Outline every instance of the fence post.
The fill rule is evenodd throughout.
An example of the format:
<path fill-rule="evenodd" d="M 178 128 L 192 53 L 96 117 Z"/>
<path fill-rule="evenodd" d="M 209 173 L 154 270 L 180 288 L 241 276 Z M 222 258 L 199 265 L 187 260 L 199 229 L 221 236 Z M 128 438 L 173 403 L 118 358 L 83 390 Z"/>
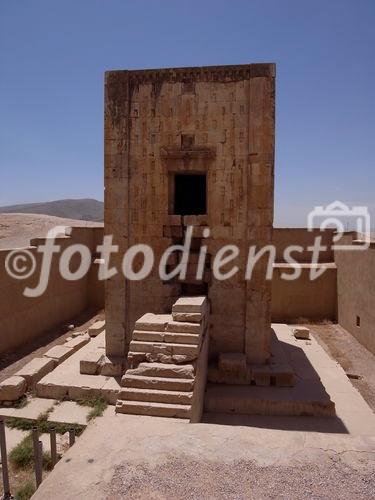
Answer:
<path fill-rule="evenodd" d="M 5 425 L 3 420 L 0 420 L 0 437 L 1 459 L 2 469 L 3 483 L 4 497 L 3 495 L 4 500 L 10 499 L 11 497 L 9 479 L 8 461 L 7 456 L 6 440 L 5 431 Z"/>
<path fill-rule="evenodd" d="M 51 429 L 50 434 L 50 440 L 51 456 L 52 468 L 54 468 L 57 462 L 57 450 L 56 435 L 56 431 L 55 429 Z"/>
<path fill-rule="evenodd" d="M 69 430 L 69 445 L 70 447 L 74 445 L 75 441 L 75 429 L 73 428 Z"/>
<path fill-rule="evenodd" d="M 32 432 L 33 440 L 34 458 L 35 476 L 37 489 L 39 487 L 42 481 L 42 462 L 41 443 L 39 440 L 39 436 L 38 429 L 34 427 Z"/>

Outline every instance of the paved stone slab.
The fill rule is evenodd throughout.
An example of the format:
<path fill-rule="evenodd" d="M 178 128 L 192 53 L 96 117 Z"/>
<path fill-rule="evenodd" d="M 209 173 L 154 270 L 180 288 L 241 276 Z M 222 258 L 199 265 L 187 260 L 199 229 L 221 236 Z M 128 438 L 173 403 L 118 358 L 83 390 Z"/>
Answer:
<path fill-rule="evenodd" d="M 33 420 L 37 419 L 40 415 L 45 413 L 52 408 L 55 402 L 54 400 L 35 397 L 29 398 L 28 399 L 27 405 L 21 408 L 0 408 L 0 416 L 9 417 L 14 417 L 28 419 Z"/>
<path fill-rule="evenodd" d="M 63 401 L 53 407 L 53 411 L 48 415 L 48 420 L 53 422 L 66 423 L 73 424 L 74 423 L 82 425 L 87 425 L 87 416 L 90 411 L 90 408 L 83 406 L 79 405 L 73 401 Z"/>
<path fill-rule="evenodd" d="M 102 395 L 107 399 L 110 404 L 115 404 L 115 393 L 120 389 L 120 385 L 114 377 L 109 377 L 101 375 L 88 375 L 80 373 L 80 361 L 88 356 L 89 353 L 100 348 L 104 347 L 105 337 L 103 332 L 78 351 L 72 355 L 37 383 L 36 388 L 39 397 L 61 399 L 68 397 L 71 399 L 79 399 L 86 396 L 93 395 Z"/>
<path fill-rule="evenodd" d="M 23 377 L 26 381 L 28 389 L 34 388 L 36 383 L 48 373 L 54 369 L 55 365 L 55 360 L 44 357 L 38 357 L 33 359 L 17 372 L 16 375 Z"/>
<path fill-rule="evenodd" d="M 6 444 L 8 453 L 18 445 L 28 434 L 28 432 L 22 430 L 5 427 Z M 0 458 L 0 465 L 1 463 L 1 456 Z"/>
<path fill-rule="evenodd" d="M 12 376 L 0 383 L 0 401 L 15 401 L 22 397 L 27 389 L 27 385 L 26 381 L 23 377 L 17 376 Z"/>

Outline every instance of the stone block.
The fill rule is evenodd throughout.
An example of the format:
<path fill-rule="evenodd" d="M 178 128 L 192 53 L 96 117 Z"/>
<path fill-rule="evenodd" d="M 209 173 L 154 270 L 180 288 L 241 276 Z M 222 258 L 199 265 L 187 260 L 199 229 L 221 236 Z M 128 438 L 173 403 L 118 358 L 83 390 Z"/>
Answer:
<path fill-rule="evenodd" d="M 44 357 L 39 357 L 33 359 L 17 372 L 15 376 L 23 377 L 26 381 L 28 389 L 34 388 L 37 382 L 43 378 L 47 374 L 53 370 L 55 366 L 54 360 Z"/>
<path fill-rule="evenodd" d="M 158 331 L 164 331 L 168 323 L 172 318 L 171 315 L 163 314 L 159 314 L 159 315 L 151 313 L 146 313 L 140 318 L 136 321 L 135 326 L 135 330 Z"/>
<path fill-rule="evenodd" d="M 236 373 L 246 373 L 247 366 L 246 363 L 246 355 L 243 353 L 220 353 L 219 356 L 218 366 L 220 371 Z"/>
<path fill-rule="evenodd" d="M 120 357 L 115 357 L 117 358 L 104 356 L 100 362 L 100 374 L 104 376 L 112 376 L 110 377 L 122 376 L 124 370 L 125 364 L 124 359 Z"/>
<path fill-rule="evenodd" d="M 95 322 L 89 329 L 88 332 L 90 337 L 95 337 L 100 333 L 104 331 L 105 327 L 105 321 L 103 320 Z"/>
<path fill-rule="evenodd" d="M 87 344 L 90 340 L 90 339 L 89 335 L 83 335 L 78 337 L 77 337 L 65 342 L 64 346 L 67 347 L 72 348 L 74 352 L 78 351 L 80 348 Z"/>
<path fill-rule="evenodd" d="M 150 363 L 141 362 L 136 369 L 131 370 L 127 370 L 126 374 L 133 375 L 137 375 L 155 377 L 178 378 L 193 379 L 195 370 L 194 365 L 190 364 L 184 365 L 179 365 L 159 363 L 155 363 L 149 362 Z"/>
<path fill-rule="evenodd" d="M 173 321 L 188 322 L 199 323 L 203 320 L 203 315 L 200 313 L 188 313 L 176 312 L 172 312 L 172 315 Z"/>
<path fill-rule="evenodd" d="M 178 333 L 182 333 L 199 334 L 203 333 L 203 325 L 199 323 L 194 323 L 175 321 L 169 321 L 167 324 L 166 331 L 171 332 Z"/>
<path fill-rule="evenodd" d="M 255 385 L 260 386 L 269 386 L 271 382 L 271 372 L 270 368 L 266 365 L 262 366 L 262 365 L 258 366 L 253 366 L 251 367 L 252 379 L 255 383 Z"/>
<path fill-rule="evenodd" d="M 310 332 L 309 328 L 305 327 L 295 327 L 293 330 L 293 334 L 296 339 L 310 340 Z"/>
<path fill-rule="evenodd" d="M 164 342 L 168 343 L 181 344 L 190 344 L 197 345 L 199 344 L 201 339 L 201 335 L 197 334 L 180 333 L 172 332 L 165 332 L 164 337 Z"/>
<path fill-rule="evenodd" d="M 100 363 L 101 359 L 105 356 L 103 350 L 97 350 L 87 353 L 80 361 L 80 373 L 88 375 L 95 375 L 99 373 Z"/>
<path fill-rule="evenodd" d="M 44 354 L 44 357 L 52 359 L 55 361 L 55 364 L 59 364 L 65 360 L 73 354 L 74 354 L 74 348 L 63 345 L 58 345 L 53 347 L 48 351 Z"/>
<path fill-rule="evenodd" d="M 175 355 L 184 355 L 197 357 L 199 350 L 198 345 L 190 344 L 183 344 L 165 343 L 167 342 L 159 343 L 153 343 L 134 340 L 130 342 L 129 350 L 133 352 L 152 353 L 158 354 Z"/>
<path fill-rule="evenodd" d="M 151 389 L 169 390 L 180 391 L 192 391 L 194 386 L 194 379 L 170 378 L 158 377 L 154 377 L 134 375 L 126 373 L 123 377 L 121 382 L 123 387 L 130 387 L 142 389 L 150 388 Z"/>
<path fill-rule="evenodd" d="M 174 304 L 172 308 L 172 312 L 181 313 L 201 313 L 201 314 L 205 313 L 208 305 L 207 297 L 203 296 L 197 296 L 195 297 L 182 297 L 177 300 Z"/>
<path fill-rule="evenodd" d="M 164 338 L 164 332 L 149 331 L 143 330 L 134 330 L 132 334 L 132 339 L 135 340 L 145 341 L 152 342 L 163 342 Z"/>
<path fill-rule="evenodd" d="M 188 405 L 191 404 L 193 392 L 176 391 L 164 390 L 146 389 L 126 388 L 122 388 L 119 393 L 119 399 L 122 400 L 141 401 L 148 402 L 157 402 L 171 404 L 184 404 Z"/>
<path fill-rule="evenodd" d="M 14 375 L 0 383 L 0 401 L 16 401 L 24 395 L 26 391 L 27 387 L 26 379 L 20 376 Z"/>
<path fill-rule="evenodd" d="M 166 417 L 175 418 L 184 418 L 188 419 L 190 416 L 190 405 L 170 404 L 150 402 L 132 401 L 125 401 L 119 400 L 116 404 L 116 413 L 120 413 Z"/>

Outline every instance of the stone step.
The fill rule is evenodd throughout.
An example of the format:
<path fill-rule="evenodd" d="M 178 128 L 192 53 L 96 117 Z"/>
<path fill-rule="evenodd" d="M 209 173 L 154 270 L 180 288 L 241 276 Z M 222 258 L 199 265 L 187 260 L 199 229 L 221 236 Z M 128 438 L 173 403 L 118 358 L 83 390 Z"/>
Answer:
<path fill-rule="evenodd" d="M 154 353 L 160 353 L 172 355 L 180 355 L 197 356 L 199 353 L 199 345 L 176 343 L 168 343 L 166 342 L 160 343 L 141 341 L 132 340 L 129 347 L 129 351 L 135 352 Z"/>
<path fill-rule="evenodd" d="M 160 314 L 146 313 L 140 318 L 136 321 L 135 326 L 135 330 L 157 331 L 159 332 L 164 331 L 168 323 L 168 321 L 172 321 L 172 316 L 165 314 Z"/>
<path fill-rule="evenodd" d="M 191 364 L 178 365 L 176 364 L 169 364 L 153 362 L 141 362 L 136 369 L 129 369 L 126 373 L 130 375 L 137 375 L 154 377 L 171 378 L 194 379 L 195 373 L 195 367 Z"/>
<path fill-rule="evenodd" d="M 190 416 L 191 405 L 168 404 L 151 402 L 127 401 L 119 400 L 116 404 L 116 413 L 121 413 L 141 415 L 146 415 L 164 417 L 184 418 L 188 419 Z"/>
<path fill-rule="evenodd" d="M 130 374 L 126 373 L 122 379 L 122 386 L 143 389 L 155 389 L 177 391 L 192 391 L 194 386 L 194 379 L 170 378 L 155 377 L 135 375 Z"/>
<path fill-rule="evenodd" d="M 172 321 L 169 321 L 166 327 L 166 331 L 169 332 L 177 333 L 194 334 L 200 334 L 203 332 L 204 326 L 202 323 L 196 323 L 188 322 L 176 321 L 170 320 Z"/>
<path fill-rule="evenodd" d="M 193 392 L 170 391 L 166 390 L 148 389 L 141 389 L 126 387 L 127 388 L 122 388 L 118 396 L 118 399 L 132 401 L 155 402 L 170 404 L 175 404 L 190 405 L 192 400 Z"/>
<path fill-rule="evenodd" d="M 199 344 L 200 338 L 200 334 L 188 334 L 184 333 L 164 332 L 142 331 L 134 330 L 132 336 L 132 340 L 161 343 L 160 342 L 180 344 L 192 344 L 196 345 Z"/>

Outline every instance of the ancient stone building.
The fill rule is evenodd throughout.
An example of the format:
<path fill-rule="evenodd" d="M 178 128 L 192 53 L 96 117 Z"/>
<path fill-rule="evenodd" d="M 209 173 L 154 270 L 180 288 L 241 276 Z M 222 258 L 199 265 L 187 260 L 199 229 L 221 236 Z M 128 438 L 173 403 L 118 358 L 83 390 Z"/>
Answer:
<path fill-rule="evenodd" d="M 271 244 L 273 213 L 275 72 L 274 64 L 251 64 L 247 65 L 120 71 L 111 71 L 106 74 L 105 93 L 105 233 L 114 236 L 113 243 L 119 245 L 121 252 L 110 260 L 120 270 L 123 254 L 132 244 L 145 243 L 154 248 L 156 264 L 147 279 L 139 281 L 125 280 L 121 273 L 106 281 L 106 349 L 109 356 L 124 357 L 127 353 L 135 321 L 146 312 L 170 312 L 172 304 L 182 295 L 207 295 L 210 305 L 210 358 L 224 352 L 245 353 L 248 363 L 266 363 L 270 355 L 270 282 L 266 280 L 262 262 L 255 268 L 251 280 L 245 280 L 245 269 L 249 247 Z M 159 277 L 158 262 L 165 249 L 173 244 L 181 244 L 188 225 L 193 225 L 192 252 L 186 279 L 163 281 Z M 239 247 L 241 253 L 229 266 L 238 265 L 240 270 L 228 280 L 214 279 L 212 268 L 215 256 L 222 246 L 233 243 Z M 197 261 L 197 252 L 201 244 L 208 245 L 203 280 L 196 280 L 192 271 Z M 204 237 L 203 228 L 210 228 L 209 237 Z M 169 266 L 176 264 L 171 257 Z"/>

